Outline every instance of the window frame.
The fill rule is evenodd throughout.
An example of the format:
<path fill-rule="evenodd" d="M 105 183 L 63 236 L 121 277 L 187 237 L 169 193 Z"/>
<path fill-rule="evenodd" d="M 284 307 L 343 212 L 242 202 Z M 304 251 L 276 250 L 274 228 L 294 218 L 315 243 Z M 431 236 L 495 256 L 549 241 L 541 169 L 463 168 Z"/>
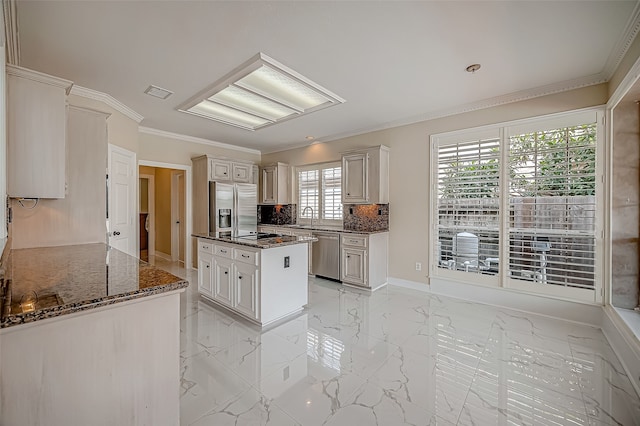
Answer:
<path fill-rule="evenodd" d="M 329 162 L 317 163 L 295 167 L 295 197 L 297 205 L 296 219 L 298 224 L 307 225 L 311 225 L 311 219 L 307 218 L 301 217 L 303 208 L 300 197 L 300 182 L 299 178 L 300 172 L 318 170 L 318 196 L 317 212 L 314 208 L 314 213 L 313 224 L 332 226 L 342 226 L 343 219 L 329 219 L 322 217 L 325 200 L 325 194 L 323 190 L 323 184 L 324 180 L 322 171 L 325 169 L 340 168 L 342 174 L 342 165 L 341 161 L 333 161 Z M 340 197 L 340 205 L 342 205 L 341 196 Z M 341 191 L 341 185 L 337 188 Z"/>
<path fill-rule="evenodd" d="M 494 287 L 541 295 L 547 297 L 590 303 L 602 303 L 603 297 L 604 256 L 606 187 L 605 182 L 606 146 L 604 117 L 605 111 L 604 107 L 594 107 L 490 125 L 431 135 L 429 152 L 431 171 L 429 175 L 430 182 L 429 239 L 429 279 L 440 279 L 490 287 Z M 515 279 L 509 276 L 509 166 L 509 141 L 511 136 L 523 133 L 561 127 L 567 127 L 590 122 L 597 122 L 596 136 L 596 160 L 595 169 L 596 213 L 594 255 L 595 276 L 593 289 L 570 288 L 553 285 L 544 285 Z M 486 139 L 497 135 L 500 139 L 499 227 L 499 251 L 500 267 L 497 275 L 472 274 L 438 267 L 439 216 L 438 211 L 438 160 L 440 147 L 468 141 Z"/>

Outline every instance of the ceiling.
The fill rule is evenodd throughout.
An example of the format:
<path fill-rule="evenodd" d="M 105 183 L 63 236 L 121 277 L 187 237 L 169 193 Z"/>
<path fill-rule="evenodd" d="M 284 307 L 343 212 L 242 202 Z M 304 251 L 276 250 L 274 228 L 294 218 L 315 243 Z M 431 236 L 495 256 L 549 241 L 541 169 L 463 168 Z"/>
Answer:
<path fill-rule="evenodd" d="M 143 116 L 141 126 L 268 152 L 309 144 L 306 135 L 324 141 L 408 123 L 607 81 L 615 70 L 638 28 L 638 1 L 457 1 L 411 2 L 389 1 L 362 2 L 264 1 L 45 1 L 17 1 L 18 26 L 22 66 L 74 81 L 77 85 L 106 93 Z M 176 107 L 258 53 L 262 52 L 347 100 L 344 104 L 251 132 L 178 112 Z M 142 93 L 152 83 L 175 93 L 164 101 Z M 479 62 L 483 68 L 473 74 L 465 72 L 466 66 Z"/>

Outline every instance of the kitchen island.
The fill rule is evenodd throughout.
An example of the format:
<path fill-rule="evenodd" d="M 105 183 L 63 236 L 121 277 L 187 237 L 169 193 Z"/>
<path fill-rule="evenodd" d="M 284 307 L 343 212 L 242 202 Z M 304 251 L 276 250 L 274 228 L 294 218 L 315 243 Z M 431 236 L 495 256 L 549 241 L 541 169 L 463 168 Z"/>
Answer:
<path fill-rule="evenodd" d="M 201 296 L 242 316 L 252 322 L 261 326 L 266 326 L 301 311 L 308 302 L 308 244 L 317 240 L 312 237 L 304 237 L 262 234 L 245 236 L 232 236 L 227 233 L 213 233 L 211 234 L 194 234 L 198 239 L 198 289 Z"/>
<path fill-rule="evenodd" d="M 188 286 L 188 282 L 103 244 L 86 244 L 69 246 L 11 250 L 3 261 L 2 311 L 0 315 L 0 381 L 2 424 L 12 425 L 129 424 L 179 425 L 179 357 L 180 293 Z"/>

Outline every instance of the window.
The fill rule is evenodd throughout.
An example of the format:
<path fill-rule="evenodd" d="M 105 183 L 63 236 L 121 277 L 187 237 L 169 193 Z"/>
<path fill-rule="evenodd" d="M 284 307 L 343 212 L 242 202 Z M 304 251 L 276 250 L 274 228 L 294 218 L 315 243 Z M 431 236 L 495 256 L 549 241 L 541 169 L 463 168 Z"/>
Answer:
<path fill-rule="evenodd" d="M 324 223 L 328 224 L 342 222 L 341 183 L 341 167 L 340 163 L 326 163 L 323 164 L 301 167 L 297 169 L 298 191 L 298 220 L 303 223 L 307 223 L 311 221 L 313 211 L 313 219 L 315 223 Z"/>
<path fill-rule="evenodd" d="M 433 136 L 434 192 L 433 228 L 438 231 L 432 241 L 434 275 L 576 299 L 600 301 L 598 276 L 601 256 L 600 250 L 602 206 L 601 183 L 598 161 L 598 140 L 602 138 L 602 130 L 597 119 L 601 112 L 589 110 L 532 120 L 524 120 L 506 125 Z"/>

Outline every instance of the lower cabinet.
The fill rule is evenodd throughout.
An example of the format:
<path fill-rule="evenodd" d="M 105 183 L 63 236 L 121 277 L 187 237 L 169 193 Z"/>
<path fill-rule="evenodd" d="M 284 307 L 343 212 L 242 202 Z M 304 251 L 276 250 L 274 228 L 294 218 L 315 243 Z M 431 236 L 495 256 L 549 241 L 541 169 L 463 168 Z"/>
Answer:
<path fill-rule="evenodd" d="M 212 297 L 213 295 L 213 282 L 212 278 L 213 262 L 212 245 L 207 243 L 199 243 L 198 258 L 198 291 L 202 294 Z"/>
<path fill-rule="evenodd" d="M 214 258 L 214 272 L 213 281 L 215 284 L 213 294 L 214 299 L 227 306 L 233 306 L 233 281 L 232 277 L 233 271 L 231 259 L 219 258 Z"/>
<path fill-rule="evenodd" d="M 258 282 L 257 268 L 252 264 L 234 263 L 234 269 L 235 299 L 234 308 L 241 313 L 252 318 L 258 318 L 257 300 Z"/>
<path fill-rule="evenodd" d="M 387 284 L 388 270 L 388 232 L 379 232 L 381 233 L 363 234 L 359 234 L 345 233 L 341 234 L 341 281 L 346 284 L 370 289 L 374 290 Z"/>
<path fill-rule="evenodd" d="M 200 295 L 218 305 L 226 308 L 261 326 L 270 324 L 301 311 L 308 302 L 308 257 L 307 244 L 292 244 L 278 245 L 267 248 L 257 248 L 235 243 L 199 238 L 198 243 L 199 266 L 198 275 L 198 288 Z"/>
<path fill-rule="evenodd" d="M 367 285 L 368 282 L 366 272 L 367 254 L 368 254 L 366 250 L 346 247 L 342 249 L 342 272 L 341 281 L 363 286 Z"/>
<path fill-rule="evenodd" d="M 257 296 L 259 292 L 259 278 L 257 262 L 259 258 L 259 250 L 249 251 L 244 248 L 240 250 L 228 245 L 208 243 L 203 240 L 199 240 L 199 248 L 198 289 L 201 294 L 253 320 L 260 320 Z M 239 259 L 249 259 L 249 263 L 233 259 L 237 257 Z M 235 255 L 236 251 L 241 254 Z"/>

